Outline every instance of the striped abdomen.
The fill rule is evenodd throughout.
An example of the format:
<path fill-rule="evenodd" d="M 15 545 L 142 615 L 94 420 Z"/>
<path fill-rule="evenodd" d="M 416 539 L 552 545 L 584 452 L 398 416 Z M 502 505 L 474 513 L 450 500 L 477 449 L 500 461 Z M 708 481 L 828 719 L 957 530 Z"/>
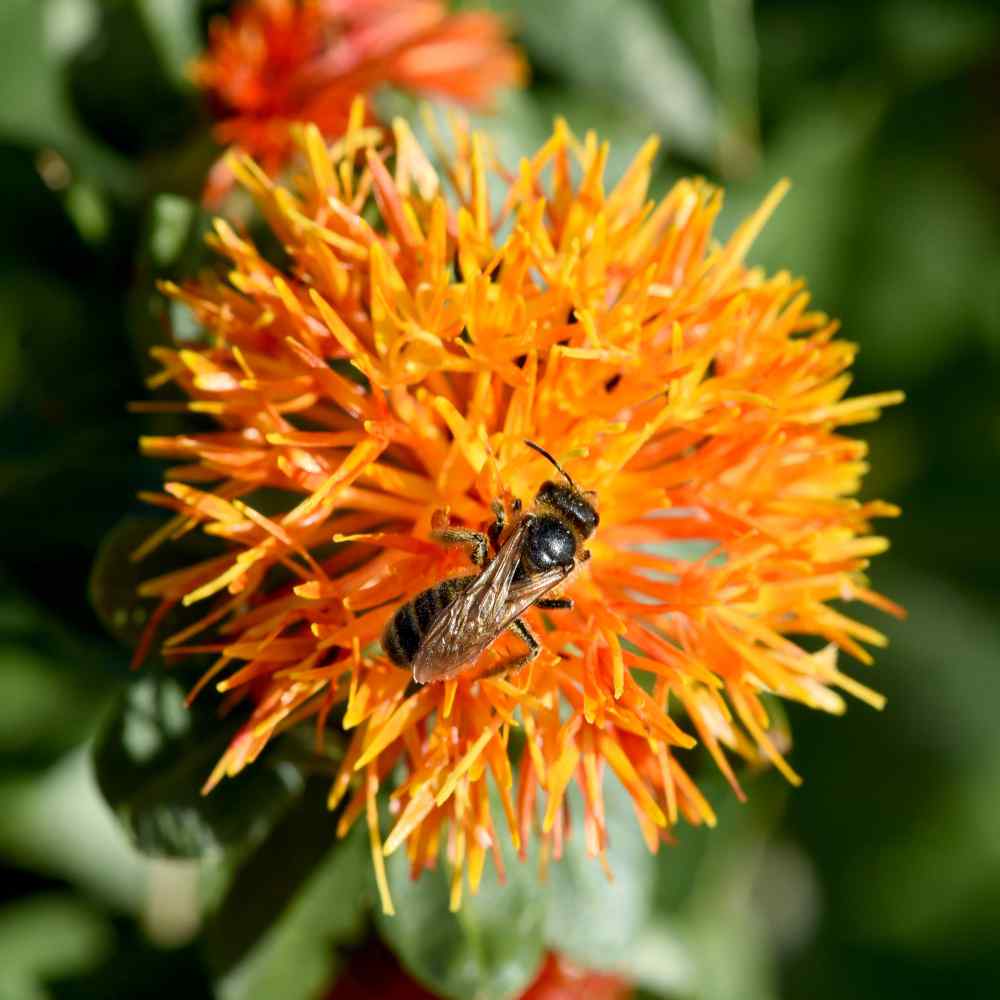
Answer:
<path fill-rule="evenodd" d="M 409 668 L 426 634 L 436 619 L 475 578 L 472 575 L 444 580 L 419 594 L 414 599 L 400 607 L 386 625 L 382 638 L 382 644 L 390 660 L 399 667 Z"/>

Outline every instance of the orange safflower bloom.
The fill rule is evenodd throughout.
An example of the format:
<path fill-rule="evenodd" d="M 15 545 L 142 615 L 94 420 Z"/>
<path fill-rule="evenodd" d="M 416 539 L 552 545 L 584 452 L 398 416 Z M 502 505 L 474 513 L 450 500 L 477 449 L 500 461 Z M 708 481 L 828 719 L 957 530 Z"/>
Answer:
<path fill-rule="evenodd" d="M 559 857 L 567 828 L 566 789 L 576 781 L 586 804 L 581 831 L 590 854 L 603 858 L 607 843 L 601 779 L 607 769 L 626 787 L 651 851 L 678 820 L 714 824 L 714 812 L 684 768 L 685 752 L 701 742 L 741 796 L 729 756 L 769 760 L 795 783 L 763 696 L 770 694 L 832 712 L 843 711 L 842 690 L 879 707 L 882 699 L 840 670 L 839 651 L 870 663 L 864 644 L 884 645 L 883 635 L 829 604 L 855 600 L 896 614 L 900 609 L 868 588 L 863 571 L 887 542 L 869 532 L 870 519 L 897 513 L 889 504 L 853 500 L 865 468 L 865 445 L 837 429 L 875 418 L 899 393 L 845 399 L 854 347 L 835 338 L 836 324 L 810 308 L 801 281 L 747 267 L 743 257 L 783 191 L 781 185 L 721 246 L 710 237 L 722 194 L 704 180 L 682 180 L 657 204 L 646 193 L 656 144 L 652 139 L 610 191 L 603 178 L 608 147 L 589 134 L 580 142 L 561 121 L 546 144 L 511 175 L 494 159 L 484 138 L 457 128 L 444 179 L 432 168 L 405 123 L 397 121 L 390 158 L 370 129 L 356 128 L 330 152 L 315 127 L 300 131 L 305 166 L 292 193 L 246 158 L 233 167 L 290 256 L 282 271 L 221 220 L 212 243 L 229 264 L 228 281 L 205 279 L 165 290 L 192 310 L 208 333 L 202 347 L 156 350 L 162 369 L 153 384 L 173 382 L 191 398 L 178 406 L 216 419 L 217 431 L 143 439 L 146 454 L 180 461 L 154 501 L 177 515 L 148 545 L 196 527 L 229 543 L 227 554 L 144 584 L 142 593 L 170 606 L 214 601 L 203 620 L 166 640 L 172 654 L 211 651 L 219 657 L 202 682 L 248 704 L 249 717 L 207 782 L 207 789 L 253 762 L 274 734 L 312 716 L 320 741 L 335 707 L 348 744 L 330 795 L 342 835 L 364 813 L 385 909 L 389 910 L 382 855 L 405 848 L 415 873 L 435 864 L 442 842 L 453 870 L 452 905 L 459 906 L 465 871 L 475 892 L 489 851 L 506 835 L 520 849 L 539 836 L 545 857 Z M 446 576 L 471 572 L 463 553 L 428 540 L 440 510 L 471 529 L 488 525 L 493 497 L 530 499 L 553 470 L 524 441 L 538 441 L 600 498 L 601 523 L 567 588 L 573 610 L 526 613 L 544 648 L 538 659 L 512 675 L 480 678 L 515 642 L 502 638 L 466 674 L 421 687 L 387 660 L 378 640 L 399 604 Z M 389 787 L 392 829 L 381 831 L 375 794 Z M 515 729 L 526 747 L 515 765 L 507 750 Z M 499 794 L 505 832 L 491 808 L 490 782 Z M 487 193 L 492 179 L 504 192 L 495 210 Z M 808 652 L 795 636 L 826 640 Z M 255 505 L 266 487 L 271 514 Z"/>
<path fill-rule="evenodd" d="M 468 12 L 451 15 L 442 0 L 244 0 L 228 19 L 217 17 L 210 27 L 209 51 L 195 64 L 194 75 L 221 119 L 215 129 L 220 144 L 235 146 L 255 157 L 270 174 L 277 174 L 292 152 L 289 125 L 300 120 L 315 123 L 326 137 L 337 138 L 345 133 L 352 100 L 358 94 L 368 95 L 385 83 L 421 93 L 445 96 L 475 107 L 486 107 L 499 88 L 520 83 L 524 74 L 523 60 L 506 41 L 501 22 L 490 12 Z M 208 201 L 217 200 L 231 185 L 232 177 L 223 158 L 212 171 L 207 190 Z M 370 103 L 366 113 L 374 120 Z"/>

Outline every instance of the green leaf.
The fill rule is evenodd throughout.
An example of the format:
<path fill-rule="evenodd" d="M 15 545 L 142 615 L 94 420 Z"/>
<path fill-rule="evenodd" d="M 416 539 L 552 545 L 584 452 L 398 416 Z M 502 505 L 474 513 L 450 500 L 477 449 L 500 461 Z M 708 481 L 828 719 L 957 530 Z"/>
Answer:
<path fill-rule="evenodd" d="M 104 184 L 120 193 L 132 193 L 136 187 L 136 177 L 128 164 L 92 138 L 79 124 L 70 110 L 63 81 L 63 62 L 67 55 L 89 37 L 97 16 L 95 4 L 90 0 L 6 0 L 0 7 L 0 37 L 4 43 L 4 55 L 0 63 L 0 137 L 29 146 L 52 146 L 84 172 L 100 179 Z"/>
<path fill-rule="evenodd" d="M 137 644 L 155 605 L 155 601 L 139 598 L 138 585 L 155 574 L 148 566 L 132 561 L 129 556 L 163 522 L 163 518 L 151 515 L 129 516 L 118 523 L 100 543 L 91 572 L 88 587 L 90 603 L 106 630 L 128 648 L 132 648 Z"/>
<path fill-rule="evenodd" d="M 0 270 L 0 335 L 15 341 L 18 382 L 12 393 L 13 406 L 2 414 L 4 446 L 0 454 L 0 502 L 9 523 L 18 527 L 5 533 L 5 555 L 20 580 L 49 603 L 78 611 L 91 553 L 126 498 L 142 483 L 141 461 L 135 454 L 136 420 L 125 412 L 125 400 L 140 393 L 121 332 L 121 295 L 111 283 L 103 283 L 74 251 L 75 240 L 64 229 L 54 232 L 50 250 L 61 262 L 55 271 L 18 265 Z M 21 228 L 39 225 L 28 218 Z"/>
<path fill-rule="evenodd" d="M 573 909 L 566 908 L 566 941 L 552 940 L 555 947 L 572 949 L 575 932 L 590 938 L 589 923 L 595 920 L 611 926 L 616 916 L 631 925 L 618 943 L 610 935 L 604 945 L 597 937 L 589 941 L 589 958 L 582 948 L 579 958 L 591 966 L 604 965 L 654 993 L 715 1000 L 737 997 L 747 1000 L 769 1000 L 775 995 L 772 927 L 758 918 L 763 862 L 772 850 L 770 839 L 787 790 L 781 778 L 773 773 L 753 782 L 749 803 L 743 805 L 719 776 L 711 773 L 697 776 L 699 786 L 712 803 L 718 818 L 717 828 L 691 827 L 682 822 L 674 829 L 671 842 L 644 859 L 638 852 L 646 847 L 628 837 L 626 801 L 616 806 L 614 793 L 610 798 L 619 845 L 624 834 L 629 848 L 612 862 L 617 882 L 620 868 L 637 885 L 621 897 L 610 887 L 593 886 L 589 893 L 582 887 L 575 900 L 581 916 L 573 920 Z M 781 868 L 782 899 L 768 902 L 769 916 L 799 889 L 785 878 L 786 867 Z M 607 912 L 590 914 L 588 900 L 592 897 L 605 904 Z M 605 946 L 618 948 L 609 958 L 602 950 Z"/>
<path fill-rule="evenodd" d="M 858 915 L 855 932 L 898 949 L 925 951 L 951 957 L 958 953 L 990 952 L 995 945 L 994 920 L 1000 906 L 1000 869 L 995 834 L 1000 820 L 996 791 L 1000 778 L 1000 754 L 979 768 L 932 787 L 920 821 L 904 825 L 875 856 L 865 855 L 857 858 L 846 887 L 849 908 Z M 948 852 L 947 864 L 940 863 L 943 848 Z"/>
<path fill-rule="evenodd" d="M 266 931 L 250 952 L 217 984 L 220 1000 L 240 1000 L 279 995 L 288 1000 L 306 1000 L 317 995 L 332 979 L 337 963 L 336 946 L 358 940 L 370 900 L 371 866 L 363 824 L 358 824 L 343 841 L 333 841 L 326 854 L 292 900 L 287 909 Z M 332 838 L 332 822 L 326 826 Z"/>
<path fill-rule="evenodd" d="M 791 180 L 792 187 L 750 251 L 749 261 L 772 270 L 787 269 L 807 277 L 818 308 L 830 308 L 844 301 L 850 265 L 849 248 L 857 233 L 865 191 L 865 157 L 887 106 L 885 96 L 876 91 L 839 93 L 833 99 L 819 95 L 799 101 L 794 112 L 788 115 L 766 149 L 762 165 L 751 180 L 728 189 L 720 226 L 720 236 L 731 232 L 739 222 L 757 208 L 767 191 L 784 176 Z"/>
<path fill-rule="evenodd" d="M 608 777 L 604 782 L 604 800 L 609 842 L 607 861 L 614 878 L 609 882 L 598 860 L 587 855 L 582 830 L 582 797 L 578 794 L 570 795 L 574 833 L 569 839 L 562 859 L 549 867 L 545 939 L 549 946 L 588 967 L 626 972 L 631 947 L 648 921 L 653 901 L 656 859 L 643 840 L 628 793 L 617 780 Z"/>
<path fill-rule="evenodd" d="M 892 59 L 913 81 L 946 77 L 959 71 L 970 63 L 995 50 L 1000 23 L 996 10 L 962 0 L 892 0 L 879 6 L 878 26 L 886 58 Z"/>
<path fill-rule="evenodd" d="M 648 959 L 649 946 L 658 934 L 682 946 L 674 951 L 684 961 L 691 994 L 701 1000 L 774 1000 L 778 996 L 775 934 L 772 916 L 778 904 L 767 895 L 774 888 L 766 883 L 767 860 L 772 850 L 772 834 L 779 820 L 788 789 L 781 776 L 772 771 L 753 781 L 747 804 L 739 802 L 728 787 L 714 775 L 699 783 L 717 811 L 718 823 L 716 829 L 680 827 L 677 846 L 659 853 L 657 858 L 659 911 L 639 943 Z M 648 968 L 643 971 L 651 986 L 664 970 Z M 779 887 L 797 891 L 790 878 L 778 876 Z"/>
<path fill-rule="evenodd" d="M 402 852 L 389 859 L 388 872 L 396 916 L 377 915 L 379 931 L 407 969 L 434 992 L 446 997 L 502 998 L 517 995 L 535 975 L 544 950 L 555 950 L 590 968 L 617 972 L 655 988 L 690 989 L 695 959 L 682 935 L 654 912 L 658 889 L 658 869 L 675 861 L 683 866 L 685 856 L 665 846 L 657 856 L 649 852 L 642 838 L 629 795 L 616 779 L 608 777 L 604 784 L 605 812 L 609 836 L 608 861 L 614 877 L 609 882 L 598 859 L 587 856 L 582 830 L 582 798 L 574 792 L 570 797 L 574 833 L 565 844 L 563 857 L 549 865 L 547 879 L 542 880 L 535 857 L 519 861 L 500 832 L 508 883 L 501 885 L 489 860 L 478 895 L 465 892 L 459 912 L 449 912 L 449 867 L 443 853 L 437 869 L 410 881 L 408 863 Z"/>
<path fill-rule="evenodd" d="M 888 628 L 892 645 L 879 661 L 901 748 L 895 761 L 881 764 L 909 808 L 879 821 L 881 849 L 873 855 L 868 838 L 860 838 L 845 862 L 845 907 L 857 932 L 897 948 L 926 950 L 949 956 L 962 951 L 992 951 L 994 916 L 1000 903 L 1000 859 L 996 834 L 1000 821 L 1000 733 L 997 728 L 996 707 L 1000 702 L 1000 630 L 993 607 L 942 581 L 912 569 L 878 576 L 879 587 L 907 607 L 911 620 Z M 886 793 L 879 787 L 872 798 L 882 803 Z"/>
<path fill-rule="evenodd" d="M 0 781 L 0 849 L 5 859 L 20 868 L 70 882 L 91 896 L 119 910 L 135 913 L 142 904 L 146 890 L 147 861 L 135 851 L 110 813 L 95 784 L 88 752 L 76 749 L 40 776 L 33 774 Z"/>
<path fill-rule="evenodd" d="M 73 223 L 82 240 L 91 247 L 99 247 L 107 237 L 111 225 L 109 204 L 98 187 L 84 181 L 78 181 L 71 184 L 66 192 L 65 205 L 67 214 Z"/>
<path fill-rule="evenodd" d="M 64 750 L 85 734 L 102 702 L 103 688 L 94 686 L 93 679 L 81 673 L 74 676 L 70 671 L 52 663 L 46 656 L 26 645 L 0 640 L 0 751 L 4 754 L 44 755 L 47 759 L 53 749 Z"/>
<path fill-rule="evenodd" d="M 292 1000 L 317 996 L 321 986 L 332 979 L 337 959 L 335 946 L 356 941 L 361 933 L 374 890 L 363 821 L 342 841 L 335 836 L 339 815 L 326 809 L 327 782 L 314 779 L 267 837 L 249 853 L 236 870 L 224 898 L 208 924 L 205 935 L 207 956 L 224 1000 L 280 995 Z"/>
<path fill-rule="evenodd" d="M 951 158 L 896 153 L 890 163 L 881 157 L 874 163 L 869 189 L 871 200 L 863 214 L 864 221 L 851 291 L 850 330 L 863 346 L 865 362 L 871 375 L 908 384 L 928 376 L 975 335 L 984 290 L 991 288 L 993 262 L 1000 258 L 1000 239 L 993 221 L 993 195 L 973 178 L 956 170 Z"/>
<path fill-rule="evenodd" d="M 518 995 L 535 977 L 543 957 L 546 899 L 535 860 L 520 861 L 512 850 L 505 830 L 500 832 L 507 883 L 501 884 L 493 865 L 488 860 L 477 895 L 465 892 L 459 912 L 449 911 L 449 867 L 443 854 L 436 869 L 424 872 L 418 880 L 411 880 L 405 851 L 396 851 L 387 862 L 390 889 L 397 915 L 377 914 L 380 933 L 409 972 L 435 993 L 456 1000 L 501 1000 Z"/>
<path fill-rule="evenodd" d="M 49 995 L 43 987 L 44 981 L 81 973 L 97 966 L 111 949 L 113 934 L 110 922 L 92 906 L 69 894 L 46 893 L 0 908 L 0 997 L 43 998 Z"/>
<path fill-rule="evenodd" d="M 755 28 L 753 0 L 707 0 L 694 4 L 687 0 L 658 0 L 658 5 L 670 22 L 673 31 L 698 65 L 703 68 L 715 98 L 718 120 L 718 141 L 714 167 L 724 177 L 742 177 L 758 163 L 760 152 L 758 81 L 759 73 L 758 34 Z"/>
<path fill-rule="evenodd" d="M 136 279 L 129 303 L 129 319 L 136 362 L 142 372 L 149 373 L 155 368 L 149 353 L 151 348 L 176 343 L 192 344 L 204 339 L 204 331 L 186 305 L 165 298 L 158 286 L 159 281 L 189 279 L 207 267 L 218 264 L 218 258 L 206 247 L 205 238 L 211 227 L 211 218 L 193 200 L 174 194 L 162 194 L 154 198 L 144 221 L 136 267 Z"/>
<path fill-rule="evenodd" d="M 15 403 L 19 392 L 21 375 L 21 346 L 16 321 L 0 306 L 0 413 L 4 412 Z"/>
<path fill-rule="evenodd" d="M 721 172 L 726 175 L 739 175 L 754 165 L 759 155 L 759 113 L 757 92 L 758 54 L 754 29 L 753 0 L 710 0 L 705 6 L 710 19 L 714 55 L 713 80 L 718 97 L 722 122 L 719 156 Z"/>
<path fill-rule="evenodd" d="M 898 717 L 906 728 L 905 739 L 929 749 L 935 758 L 970 773 L 990 759 L 1000 766 L 1000 731 L 997 726 L 996 706 L 1000 703 L 1000 627 L 993 602 L 918 569 L 897 564 L 875 569 L 874 580 L 878 590 L 901 603 L 908 613 L 907 621 L 879 621 L 889 640 L 889 649 L 880 656 L 880 688 L 888 695 L 889 713 L 896 704 L 906 712 Z"/>
<path fill-rule="evenodd" d="M 150 36 L 164 66 L 175 84 L 182 89 L 193 87 L 190 71 L 192 61 L 200 54 L 201 46 L 197 15 L 200 0 L 136 0 L 137 6 L 148 26 Z"/>
<path fill-rule="evenodd" d="M 642 116 L 651 128 L 662 133 L 669 146 L 705 162 L 714 157 L 718 123 L 716 103 L 705 77 L 672 29 L 666 18 L 645 0 L 617 0 L 612 9 L 588 0 L 564 0 L 556 17 L 551 7 L 533 0 L 506 0 L 492 4 L 509 13 L 530 55 L 541 65 L 561 77 L 573 92 L 583 91 Z"/>
<path fill-rule="evenodd" d="M 153 30 L 163 25 L 157 19 L 148 17 L 152 3 L 135 0 L 101 2 L 93 38 L 74 52 L 66 65 L 66 85 L 75 113 L 88 128 L 115 149 L 134 157 L 174 147 L 186 140 L 199 120 L 193 89 L 189 84 L 179 85 L 181 76 L 165 62 L 172 57 L 167 46 L 159 45 Z M 183 0 L 174 3 L 175 15 L 181 15 Z M 61 4 L 80 3 L 84 0 L 58 0 Z"/>
<path fill-rule="evenodd" d="M 192 200 L 170 194 L 157 196 L 150 207 L 150 217 L 144 243 L 147 248 L 152 265 L 159 270 L 179 267 L 183 253 L 190 248 L 195 223 L 199 215 L 199 208 Z"/>
<path fill-rule="evenodd" d="M 256 840 L 263 836 L 303 786 L 298 767 L 287 761 L 261 760 L 238 777 L 223 781 L 210 795 L 201 794 L 202 785 L 234 732 L 234 726 L 216 718 L 214 712 L 197 704 L 189 710 L 176 680 L 147 674 L 131 683 L 101 735 L 93 755 L 100 790 L 141 852 L 172 857 L 195 857 L 207 852 Z"/>
<path fill-rule="evenodd" d="M 50 764 L 92 732 L 113 688 L 115 674 L 121 670 L 121 657 L 116 661 L 116 650 L 111 644 L 75 633 L 47 609 L 20 596 L 0 576 L 0 752 L 6 755 L 6 767 L 31 770 Z"/>
<path fill-rule="evenodd" d="M 172 570 L 187 566 L 218 553 L 220 546 L 207 536 L 192 533 L 179 540 L 166 543 L 141 561 L 132 560 L 132 554 L 165 520 L 156 514 L 126 515 L 102 540 L 91 571 L 88 590 L 91 604 L 107 631 L 127 647 L 132 648 L 137 644 L 157 601 L 139 596 L 138 589 L 142 582 Z M 161 625 L 158 635 L 166 635 L 201 616 L 203 612 L 196 609 L 176 608 L 168 614 Z"/>
<path fill-rule="evenodd" d="M 152 200 L 144 225 L 140 243 L 140 264 L 145 278 L 180 280 L 191 277 L 210 265 L 222 267 L 219 256 L 207 246 L 206 239 L 212 228 L 213 218 L 194 200 L 178 194 L 159 194 Z M 155 289 L 155 293 L 162 299 L 162 293 Z"/>

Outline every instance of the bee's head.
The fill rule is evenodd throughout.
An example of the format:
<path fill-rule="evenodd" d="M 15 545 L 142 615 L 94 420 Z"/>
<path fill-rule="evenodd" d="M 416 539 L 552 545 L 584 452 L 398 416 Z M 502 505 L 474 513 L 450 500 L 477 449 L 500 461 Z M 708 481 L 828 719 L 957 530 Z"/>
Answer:
<path fill-rule="evenodd" d="M 583 539 L 589 538 L 594 532 L 599 524 L 600 519 L 596 507 L 596 494 L 591 491 L 585 492 L 576 488 L 546 480 L 542 485 L 535 497 L 536 506 L 548 508 L 570 524 L 576 533 Z"/>
<path fill-rule="evenodd" d="M 585 491 L 580 489 L 554 458 L 535 443 L 526 440 L 527 445 L 537 451 L 553 464 L 566 480 L 565 484 L 548 480 L 543 483 L 535 497 L 535 503 L 537 507 L 547 508 L 567 522 L 581 539 L 588 539 L 599 525 L 600 519 L 597 509 L 597 494 L 593 491 Z"/>

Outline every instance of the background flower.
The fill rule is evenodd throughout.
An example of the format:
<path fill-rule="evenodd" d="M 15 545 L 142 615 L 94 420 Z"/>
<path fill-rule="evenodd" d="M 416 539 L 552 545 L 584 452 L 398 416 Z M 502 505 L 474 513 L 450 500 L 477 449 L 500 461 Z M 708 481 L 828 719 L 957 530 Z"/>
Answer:
<path fill-rule="evenodd" d="M 195 65 L 195 79 L 208 96 L 220 121 L 214 132 L 222 145 L 233 145 L 255 156 L 268 172 L 277 173 L 291 153 L 290 126 L 296 122 L 313 122 L 326 137 L 337 138 L 347 130 L 350 105 L 357 94 L 371 95 L 381 86 L 391 85 L 420 93 L 446 96 L 474 107 L 487 107 L 501 88 L 517 83 L 524 76 L 521 58 L 505 39 L 501 22 L 487 12 L 475 11 L 453 14 L 438 0 L 242 0 L 228 18 L 219 17 L 211 23 L 208 52 Z M 232 181 L 224 159 L 211 172 L 206 198 L 215 202 Z M 374 114 L 370 99 L 364 111 L 370 119 Z"/>

